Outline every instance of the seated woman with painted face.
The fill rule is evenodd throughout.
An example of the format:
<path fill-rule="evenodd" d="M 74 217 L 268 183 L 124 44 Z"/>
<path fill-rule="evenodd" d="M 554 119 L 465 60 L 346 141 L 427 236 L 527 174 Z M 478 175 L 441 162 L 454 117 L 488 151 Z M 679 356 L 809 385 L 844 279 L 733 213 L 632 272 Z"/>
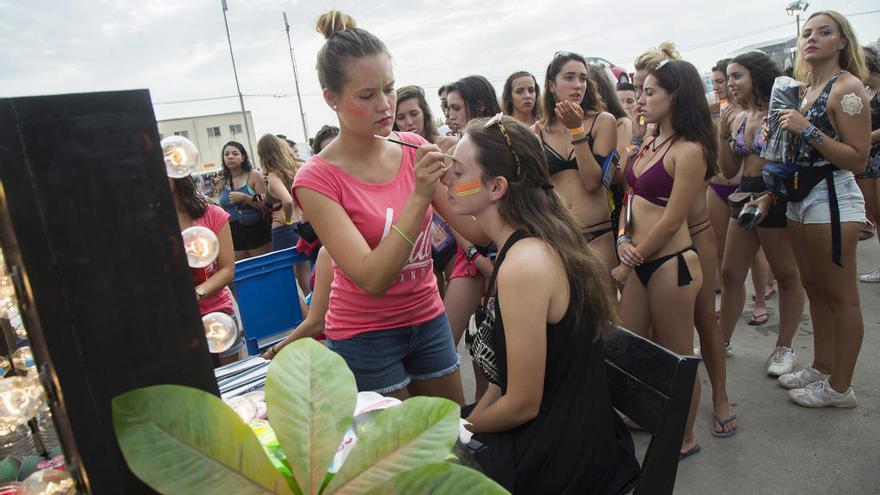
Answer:
<path fill-rule="evenodd" d="M 453 210 L 460 215 L 472 215 L 500 249 L 486 296 L 495 296 L 478 313 L 480 323 L 472 350 L 491 385 L 467 417 L 476 439 L 488 446 L 490 454 L 483 471 L 514 493 L 626 493 L 638 475 L 632 440 L 611 405 L 605 371 L 602 334 L 612 326 L 615 316 L 603 264 L 587 244 L 579 226 L 551 187 L 542 146 L 528 128 L 509 116 L 471 121 L 454 154 L 457 159 L 444 178 Z"/>

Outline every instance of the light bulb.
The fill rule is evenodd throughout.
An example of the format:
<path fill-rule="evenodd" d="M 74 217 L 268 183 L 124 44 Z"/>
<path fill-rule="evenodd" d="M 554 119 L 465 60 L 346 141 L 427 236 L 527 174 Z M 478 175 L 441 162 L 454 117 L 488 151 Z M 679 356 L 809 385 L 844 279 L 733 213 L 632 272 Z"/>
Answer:
<path fill-rule="evenodd" d="M 229 349 L 234 345 L 238 338 L 238 327 L 234 320 L 228 315 L 222 312 L 214 312 L 203 316 L 203 323 L 210 353 L 218 353 L 223 352 Z"/>
<path fill-rule="evenodd" d="M 17 376 L 0 379 L 0 425 L 4 430 L 14 428 L 25 423 L 37 414 L 45 403 L 45 394 L 38 377 L 32 376 Z"/>
<path fill-rule="evenodd" d="M 182 232 L 182 236 L 185 250 L 188 260 L 188 265 L 193 268 L 203 268 L 212 264 L 216 259 L 219 253 L 219 241 L 215 233 L 206 227 L 198 226 L 193 226 L 186 229 Z"/>
<path fill-rule="evenodd" d="M 27 339 L 28 337 L 27 335 L 25 326 L 21 323 L 15 327 L 15 334 L 18 339 Z"/>
<path fill-rule="evenodd" d="M 174 135 L 162 139 L 160 144 L 163 152 L 167 175 L 172 178 L 183 178 L 195 172 L 200 164 L 199 152 L 195 145 L 189 140 L 181 136 Z"/>
<path fill-rule="evenodd" d="M 6 275 L 2 275 L 0 278 L 0 297 L 8 297 L 15 298 L 15 291 L 14 286 L 10 277 Z"/>
<path fill-rule="evenodd" d="M 12 355 L 13 364 L 15 368 L 22 371 L 27 371 L 36 367 L 35 365 L 32 352 L 29 346 L 24 346 L 15 350 Z"/>
<path fill-rule="evenodd" d="M 76 495 L 76 483 L 71 474 L 65 470 L 51 469 L 43 469 L 35 472 L 26 478 L 19 489 L 18 495 Z"/>
<path fill-rule="evenodd" d="M 0 314 L 5 315 L 10 315 L 15 313 L 10 310 L 17 309 L 17 301 L 14 295 L 8 296 L 0 296 Z"/>

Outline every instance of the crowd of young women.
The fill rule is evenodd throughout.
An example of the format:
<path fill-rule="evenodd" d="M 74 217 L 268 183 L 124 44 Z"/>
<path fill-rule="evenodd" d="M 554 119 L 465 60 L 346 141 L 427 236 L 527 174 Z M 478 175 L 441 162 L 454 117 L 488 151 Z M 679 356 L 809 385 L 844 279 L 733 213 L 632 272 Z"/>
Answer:
<path fill-rule="evenodd" d="M 727 393 L 725 355 L 746 300 L 745 279 L 751 268 L 757 298 L 752 324 L 766 323 L 763 301 L 771 271 L 779 289 L 779 335 L 766 367 L 800 406 L 856 407 L 852 378 L 863 332 L 856 277 L 855 248 L 866 207 L 853 173 L 858 172 L 876 204 L 876 171 L 878 106 L 876 53 L 866 58 L 847 20 L 835 12 L 816 12 L 807 19 L 799 39 L 795 75 L 803 84 L 801 108 L 783 111 L 779 124 L 797 144 L 792 160 L 818 177 L 804 198 L 785 197 L 765 184 L 762 150 L 768 131 L 766 114 L 778 68 L 764 53 L 749 52 L 715 66 L 716 93 L 723 98 L 714 119 L 699 71 L 666 43 L 637 57 L 632 85 L 613 85 L 604 72 L 575 52 L 554 53 L 541 83 L 530 72 L 516 71 L 505 82 L 500 101 L 488 79 L 473 74 L 439 88 L 445 126 L 438 131 L 422 87 L 397 87 L 390 55 L 383 42 L 342 12 L 330 11 L 319 18 L 316 29 L 327 38 L 318 55 L 317 70 L 325 101 L 339 119 L 338 135 L 316 135 L 314 155 L 303 167 L 277 165 L 291 162 L 269 138 L 258 146 L 269 184 L 252 171 L 243 147 L 232 142 L 223 149 L 226 186 L 221 203 L 226 210 L 236 251 L 260 251 L 267 242 L 290 243 L 289 224 L 307 219 L 323 244 L 316 267 L 313 307 L 306 321 L 279 345 L 323 332 L 328 347 L 344 357 L 360 388 L 400 398 L 416 395 L 442 396 L 461 404 L 471 429 L 492 451 L 485 472 L 514 492 L 625 493 L 639 473 L 629 432 L 611 407 L 604 369 L 602 339 L 617 323 L 679 354 L 692 354 L 695 328 L 712 389 L 713 435 L 726 438 L 738 430 Z M 793 343 L 807 295 L 814 332 L 814 360 L 797 372 Z M 465 407 L 457 345 L 465 333 L 478 379 L 475 403 Z M 253 227 L 252 212 L 265 192 L 277 206 L 270 237 Z M 683 459 L 700 451 L 693 427 L 701 390 L 697 379 L 680 455 Z M 180 200 L 181 227 L 212 210 Z M 757 227 L 743 227 L 736 221 L 741 208 L 759 207 Z M 226 254 L 217 273 L 225 276 L 231 256 Z M 716 290 L 721 289 L 721 308 L 716 310 Z"/>

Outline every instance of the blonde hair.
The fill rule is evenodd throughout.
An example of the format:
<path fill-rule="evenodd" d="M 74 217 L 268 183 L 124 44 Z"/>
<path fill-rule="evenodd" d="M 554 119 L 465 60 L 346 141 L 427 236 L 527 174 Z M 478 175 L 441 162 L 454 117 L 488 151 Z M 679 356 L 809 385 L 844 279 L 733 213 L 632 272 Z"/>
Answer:
<path fill-rule="evenodd" d="M 321 15 L 316 22 L 316 30 L 324 36 L 328 40 L 334 37 L 338 33 L 347 30 L 351 30 L 356 28 L 357 24 L 354 18 L 338 10 L 331 10 Z"/>
<path fill-rule="evenodd" d="M 321 86 L 339 94 L 347 81 L 347 74 L 346 69 L 351 59 L 355 59 L 380 54 L 388 55 L 387 49 L 381 40 L 367 31 L 358 27 L 354 18 L 337 10 L 330 10 L 319 17 L 316 23 L 316 30 L 326 38 L 325 43 L 318 52 L 316 68 Z"/>
<path fill-rule="evenodd" d="M 658 64 L 664 60 L 680 60 L 681 56 L 675 47 L 674 43 L 670 41 L 664 41 L 656 48 L 650 48 L 635 59 L 634 65 L 635 71 L 652 70 Z"/>
<path fill-rule="evenodd" d="M 839 52 L 839 66 L 850 73 L 861 81 L 865 81 L 869 76 L 864 55 L 854 31 L 848 20 L 841 14 L 835 11 L 827 10 L 815 12 L 808 17 L 805 24 L 815 17 L 822 15 L 830 17 L 837 25 L 841 34 L 846 42 L 846 46 Z M 797 80 L 808 83 L 810 76 L 810 70 L 808 64 L 802 60 L 802 51 L 798 47 L 794 68 L 794 75 Z M 797 41 L 800 46 L 802 38 Z"/>
<path fill-rule="evenodd" d="M 287 189 L 291 187 L 296 174 L 299 168 L 300 163 L 295 156 L 289 145 L 284 141 L 271 134 L 265 134 L 258 142 L 257 150 L 263 170 L 267 173 L 274 173 L 278 175 Z"/>

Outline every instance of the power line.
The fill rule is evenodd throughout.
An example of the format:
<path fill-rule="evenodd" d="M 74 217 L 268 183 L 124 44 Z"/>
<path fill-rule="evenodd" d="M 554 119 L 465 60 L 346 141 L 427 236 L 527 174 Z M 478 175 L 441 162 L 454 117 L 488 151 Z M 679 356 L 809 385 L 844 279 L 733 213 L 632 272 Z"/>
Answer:
<path fill-rule="evenodd" d="M 744 33 L 740 33 L 734 36 L 695 44 L 679 48 L 683 51 L 688 50 L 695 50 L 717 45 L 733 41 L 756 34 L 762 33 L 772 29 L 788 26 L 794 21 L 782 23 L 757 29 Z M 219 96 L 159 102 L 152 103 L 155 105 L 168 105 L 222 100 L 239 97 L 236 95 L 230 95 L 228 96 Z M 265 93 L 263 94 L 245 94 L 240 96 L 250 98 L 286 98 L 298 96 L 294 93 Z M 880 9 L 854 13 L 845 15 L 845 17 L 855 17 L 865 15 L 880 13 Z M 436 89 L 447 83 L 431 83 L 420 85 L 425 89 Z M 318 96 L 322 96 L 322 92 L 304 92 L 299 95 L 313 97 Z M 502 81 L 506 80 L 507 76 L 495 76 L 486 78 L 491 81 Z M 629 57 L 620 57 L 613 60 L 618 62 L 626 60 L 631 60 L 635 59 L 637 55 Z"/>

